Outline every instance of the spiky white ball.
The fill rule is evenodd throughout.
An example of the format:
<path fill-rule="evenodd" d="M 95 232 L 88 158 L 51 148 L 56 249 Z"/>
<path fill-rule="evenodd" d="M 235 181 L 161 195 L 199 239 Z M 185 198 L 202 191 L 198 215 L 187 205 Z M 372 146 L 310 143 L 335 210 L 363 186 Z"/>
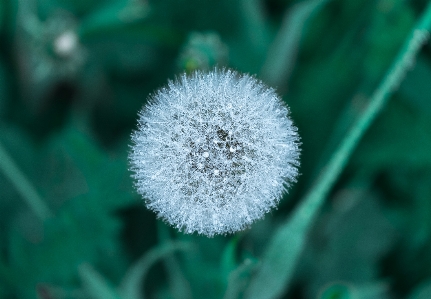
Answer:
<path fill-rule="evenodd" d="M 253 77 L 230 70 L 215 70 L 208 73 L 196 72 L 191 76 L 184 75 L 176 81 L 161 89 L 151 96 L 148 103 L 139 114 L 139 127 L 132 135 L 133 146 L 129 157 L 138 192 L 144 197 L 148 208 L 156 212 L 159 216 L 170 224 L 187 233 L 196 232 L 210 236 L 235 232 L 245 228 L 276 206 L 289 185 L 297 179 L 299 160 L 299 137 L 296 128 L 289 117 L 289 111 L 274 91 Z"/>

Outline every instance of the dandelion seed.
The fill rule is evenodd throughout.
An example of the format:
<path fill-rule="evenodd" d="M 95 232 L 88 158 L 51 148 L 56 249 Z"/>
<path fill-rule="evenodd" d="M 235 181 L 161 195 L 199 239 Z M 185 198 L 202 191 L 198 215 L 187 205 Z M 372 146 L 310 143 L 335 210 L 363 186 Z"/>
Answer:
<path fill-rule="evenodd" d="M 297 179 L 299 160 L 299 137 L 296 128 L 289 117 L 289 111 L 274 91 L 253 77 L 228 70 L 215 70 L 209 73 L 197 72 L 190 76 L 183 75 L 179 80 L 172 82 L 154 94 L 139 115 L 139 127 L 132 135 L 133 146 L 129 157 L 137 190 L 145 199 L 147 207 L 168 223 L 187 233 L 195 232 L 209 236 L 230 233 L 245 229 L 272 209 L 276 207 L 280 199 L 292 182 Z"/>

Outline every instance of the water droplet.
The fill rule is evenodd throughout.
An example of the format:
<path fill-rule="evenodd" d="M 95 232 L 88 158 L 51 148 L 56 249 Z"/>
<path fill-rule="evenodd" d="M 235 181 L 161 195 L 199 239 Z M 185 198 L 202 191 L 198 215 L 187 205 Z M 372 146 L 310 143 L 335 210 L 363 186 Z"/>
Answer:
<path fill-rule="evenodd" d="M 203 155 L 203 157 L 208 158 L 209 157 L 209 153 L 208 152 L 204 152 Z"/>
<path fill-rule="evenodd" d="M 215 169 L 214 172 L 215 175 L 219 175 L 219 170 L 217 169 Z"/>
<path fill-rule="evenodd" d="M 232 153 L 236 151 L 235 147 L 230 147 L 230 152 L 232 152 Z"/>

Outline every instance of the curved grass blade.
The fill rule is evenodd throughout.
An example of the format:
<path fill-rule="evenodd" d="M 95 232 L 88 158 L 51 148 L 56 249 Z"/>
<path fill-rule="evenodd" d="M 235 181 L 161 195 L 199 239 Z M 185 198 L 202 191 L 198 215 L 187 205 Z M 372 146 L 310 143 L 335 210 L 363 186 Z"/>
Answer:
<path fill-rule="evenodd" d="M 131 299 L 144 299 L 145 297 L 141 290 L 147 274 L 151 266 L 160 259 L 172 254 L 172 252 L 179 250 L 188 250 L 192 248 L 188 243 L 175 242 L 169 244 L 158 246 L 146 253 L 129 269 L 124 278 L 120 286 L 120 292 L 124 298 Z"/>
<path fill-rule="evenodd" d="M 0 170 L 2 170 L 6 177 L 8 177 L 11 182 L 22 197 L 33 211 L 42 221 L 46 219 L 52 215 L 52 214 L 48 207 L 44 202 L 33 185 L 21 171 L 14 161 L 9 155 L 4 147 L 0 143 Z"/>

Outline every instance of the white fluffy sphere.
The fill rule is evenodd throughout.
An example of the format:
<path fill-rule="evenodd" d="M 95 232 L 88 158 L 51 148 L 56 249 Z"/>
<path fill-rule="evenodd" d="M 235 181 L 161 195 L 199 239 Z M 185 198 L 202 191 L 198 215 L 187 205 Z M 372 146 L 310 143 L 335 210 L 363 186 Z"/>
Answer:
<path fill-rule="evenodd" d="M 197 72 L 190 76 L 185 75 L 155 93 L 140 113 L 138 129 L 132 134 L 133 146 L 129 157 L 137 190 L 145 199 L 147 207 L 168 223 L 187 233 L 195 232 L 209 236 L 235 232 L 245 228 L 276 206 L 289 185 L 294 182 L 298 173 L 299 157 L 299 137 L 296 128 L 289 117 L 289 110 L 273 90 L 253 77 L 230 70 L 215 70 L 209 73 Z"/>

